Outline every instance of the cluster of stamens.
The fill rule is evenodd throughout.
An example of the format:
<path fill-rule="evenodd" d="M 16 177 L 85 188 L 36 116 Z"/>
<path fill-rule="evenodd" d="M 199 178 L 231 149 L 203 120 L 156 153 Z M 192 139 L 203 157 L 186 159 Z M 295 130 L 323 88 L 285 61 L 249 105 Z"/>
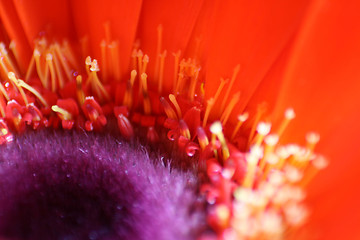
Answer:
<path fill-rule="evenodd" d="M 0 144 L 9 143 L 14 139 L 13 133 L 23 133 L 28 125 L 35 129 L 45 127 L 69 129 L 83 129 L 87 131 L 101 131 L 106 125 L 109 118 L 116 118 L 120 134 L 127 139 L 135 138 L 134 128 L 146 129 L 146 142 L 153 144 L 160 141 L 159 129 L 167 129 L 167 138 L 178 148 L 185 152 L 187 156 L 198 160 L 200 172 L 206 173 L 202 181 L 201 192 L 205 197 L 208 204 L 208 223 L 220 239 L 281 239 L 303 223 L 308 213 L 303 203 L 305 194 L 303 189 L 319 170 L 325 167 L 327 162 L 323 157 L 314 153 L 314 148 L 319 139 L 317 133 L 311 133 L 306 136 L 307 144 L 304 148 L 294 144 L 280 145 L 279 140 L 295 115 L 292 109 L 286 110 L 284 120 L 274 132 L 269 122 L 262 121 L 264 109 L 260 106 L 250 125 L 246 153 L 241 152 L 236 143 L 244 123 L 250 117 L 247 112 L 239 114 L 237 124 L 229 123 L 230 116 L 240 99 L 240 92 L 231 96 L 230 92 L 240 70 L 240 65 L 236 66 L 231 79 L 222 79 L 219 88 L 213 97 L 204 102 L 203 84 L 199 78 L 200 67 L 195 58 L 180 59 L 181 52 L 173 53 L 175 60 L 172 94 L 164 95 L 163 82 L 170 79 L 164 79 L 164 63 L 168 52 L 161 50 L 161 40 L 162 28 L 159 26 L 157 53 L 155 60 L 154 80 L 158 86 L 149 85 L 147 71 L 149 59 L 135 43 L 131 58 L 132 67 L 129 80 L 123 81 L 120 76 L 118 42 L 111 40 L 110 34 L 100 43 L 102 72 L 99 77 L 100 63 L 95 59 L 85 57 L 85 70 L 83 76 L 72 69 L 79 69 L 78 61 L 68 42 L 48 44 L 45 38 L 37 41 L 24 80 L 20 79 L 21 71 L 16 63 L 20 61 L 12 42 L 10 54 L 5 48 L 5 44 L 0 44 L 0 131 Z M 218 121 L 212 121 L 210 116 L 216 102 L 221 106 L 217 115 Z M 227 137 L 222 129 L 227 127 L 234 129 Z M 83 43 L 82 49 L 86 49 Z"/>

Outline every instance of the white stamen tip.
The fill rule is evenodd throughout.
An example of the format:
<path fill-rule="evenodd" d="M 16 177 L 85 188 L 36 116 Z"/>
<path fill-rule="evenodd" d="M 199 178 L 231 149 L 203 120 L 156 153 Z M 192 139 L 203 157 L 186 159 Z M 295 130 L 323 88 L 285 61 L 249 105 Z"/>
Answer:
<path fill-rule="evenodd" d="M 222 125 L 220 121 L 217 121 L 213 123 L 210 127 L 210 129 L 211 133 L 216 134 L 218 134 L 222 132 Z"/>
<path fill-rule="evenodd" d="M 296 115 L 293 109 L 292 108 L 288 108 L 285 112 L 285 118 L 290 120 L 295 118 Z"/>

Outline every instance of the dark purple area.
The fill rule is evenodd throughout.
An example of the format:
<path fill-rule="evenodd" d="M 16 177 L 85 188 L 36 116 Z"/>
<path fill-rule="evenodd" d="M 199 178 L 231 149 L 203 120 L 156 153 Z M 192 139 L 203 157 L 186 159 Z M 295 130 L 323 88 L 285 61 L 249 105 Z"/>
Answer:
<path fill-rule="evenodd" d="M 13 143 L 0 147 L 0 235 L 10 239 L 113 239 L 195 239 L 205 226 L 203 204 L 197 198 L 196 192 L 198 183 L 194 174 L 171 169 L 163 165 L 159 154 L 150 153 L 140 144 L 129 144 L 110 136 L 70 132 L 41 131 L 17 137 Z"/>

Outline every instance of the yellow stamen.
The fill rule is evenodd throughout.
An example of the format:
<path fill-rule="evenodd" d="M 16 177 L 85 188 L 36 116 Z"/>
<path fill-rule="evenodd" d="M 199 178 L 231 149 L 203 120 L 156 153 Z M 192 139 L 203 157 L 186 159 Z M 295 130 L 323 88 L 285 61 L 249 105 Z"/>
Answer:
<path fill-rule="evenodd" d="M 235 106 L 238 102 L 240 98 L 240 94 L 238 91 L 232 98 L 230 102 L 227 106 L 220 119 L 220 120 L 224 126 L 225 126 L 229 118 L 231 113 Z"/>
<path fill-rule="evenodd" d="M 7 102 L 8 101 L 10 100 L 10 99 L 4 87 L 0 81 L 0 91 L 5 98 Z"/>
<path fill-rule="evenodd" d="M 270 133 L 271 128 L 271 124 L 269 123 L 264 122 L 260 122 L 257 127 L 257 134 L 254 140 L 254 145 L 258 145 L 259 146 L 262 142 L 265 136 Z"/>
<path fill-rule="evenodd" d="M 39 50 L 35 48 L 33 54 L 35 61 L 36 68 L 37 74 L 43 86 L 45 86 L 43 73 L 41 67 L 40 57 L 41 55 Z"/>
<path fill-rule="evenodd" d="M 79 75 L 76 77 L 76 81 L 77 91 L 76 91 L 79 104 L 82 105 L 83 105 L 83 104 L 85 100 L 85 94 L 82 88 L 82 77 L 83 76 Z"/>
<path fill-rule="evenodd" d="M 240 65 L 237 65 L 234 69 L 232 77 L 230 83 L 228 87 L 225 95 L 221 105 L 221 113 L 224 110 L 225 106 L 227 103 L 228 98 L 230 94 L 230 92 L 232 89 L 234 83 L 240 70 Z"/>
<path fill-rule="evenodd" d="M 173 94 L 169 94 L 169 98 L 170 100 L 173 104 L 174 105 L 178 115 L 178 118 L 181 119 L 182 117 L 181 109 L 177 101 L 175 96 Z"/>
<path fill-rule="evenodd" d="M 62 120 L 72 120 L 72 114 L 64 109 L 59 107 L 60 106 L 54 105 L 51 108 L 53 111 L 60 114 Z"/>
<path fill-rule="evenodd" d="M 143 58 L 142 73 L 146 73 L 147 66 L 149 62 L 149 58 L 148 55 L 145 54 Z"/>
<path fill-rule="evenodd" d="M 173 53 L 174 59 L 175 57 L 174 71 L 173 88 L 173 93 L 176 94 L 176 89 L 178 76 L 179 66 L 179 62 L 181 53 L 180 49 L 177 53 Z"/>
<path fill-rule="evenodd" d="M 192 75 L 190 85 L 190 90 L 188 92 L 189 94 L 188 95 L 191 101 L 193 101 L 195 96 L 196 84 L 197 84 L 200 68 L 195 68 L 197 69 L 192 70 L 192 74 L 190 75 Z"/>
<path fill-rule="evenodd" d="M 123 105 L 127 106 L 130 110 L 132 106 L 132 104 L 133 96 L 132 98 L 133 92 L 133 87 L 135 79 L 137 75 L 137 71 L 136 70 L 132 70 L 131 73 L 131 77 L 129 81 L 128 82 L 125 94 L 124 96 Z"/>
<path fill-rule="evenodd" d="M 120 81 L 120 64 L 119 49 L 119 45 L 118 41 L 113 41 L 109 46 L 110 53 L 112 66 L 112 70 L 114 75 L 114 77 L 116 81 Z"/>
<path fill-rule="evenodd" d="M 56 73 L 54 67 L 53 61 L 53 57 L 51 53 L 48 53 L 46 56 L 47 65 L 50 71 L 51 79 L 51 89 L 54 93 L 55 92 L 57 87 L 56 82 Z M 47 77 L 46 80 L 47 82 Z"/>
<path fill-rule="evenodd" d="M 91 68 L 90 69 L 92 77 L 91 78 L 93 88 L 96 91 L 99 98 L 106 98 L 107 101 L 110 101 L 111 99 L 109 94 L 104 87 L 101 82 L 97 75 L 97 72 L 100 71 L 98 64 L 96 59 L 94 59 L 91 64 Z"/>
<path fill-rule="evenodd" d="M 304 177 L 300 184 L 303 187 L 305 187 L 315 176 L 319 171 L 327 167 L 328 165 L 328 160 L 323 156 L 319 156 L 313 160 L 311 165 L 309 165 L 304 175 Z"/>
<path fill-rule="evenodd" d="M 215 101 L 214 102 L 214 98 L 211 98 L 207 100 L 207 104 L 203 120 L 203 125 L 201 126 L 205 127 L 207 123 L 210 112 L 213 106 Z"/>
<path fill-rule="evenodd" d="M 17 50 L 15 41 L 13 40 L 12 40 L 9 45 L 9 48 L 12 52 L 15 58 L 15 61 L 18 63 L 20 63 L 20 60 L 19 55 Z M 21 66 L 19 66 L 22 71 L 24 69 L 21 69 Z"/>
<path fill-rule="evenodd" d="M 32 55 L 27 71 L 25 76 L 25 80 L 28 81 L 29 81 L 29 79 L 33 69 L 34 69 L 35 61 L 34 55 Z"/>
<path fill-rule="evenodd" d="M 235 128 L 231 137 L 231 139 L 232 141 L 235 137 L 240 128 L 244 122 L 248 119 L 249 115 L 246 111 L 245 113 L 242 114 L 237 117 L 238 121 L 238 122 Z"/>
<path fill-rule="evenodd" d="M 176 120 L 178 119 L 176 114 L 175 112 L 170 105 L 165 99 L 164 97 L 160 97 L 160 101 L 164 109 L 165 113 L 169 119 L 172 119 Z"/>
<path fill-rule="evenodd" d="M 65 83 L 62 73 L 59 61 L 57 54 L 55 54 L 55 51 L 53 46 L 50 47 L 50 48 L 52 56 L 54 61 L 55 70 L 57 77 L 57 78 L 59 82 L 59 87 L 62 88 L 64 87 Z"/>
<path fill-rule="evenodd" d="M 201 149 L 204 150 L 205 148 L 209 143 L 209 141 L 205 132 L 203 128 L 199 127 L 197 129 L 197 135 L 199 143 Z"/>
<path fill-rule="evenodd" d="M 258 123 L 260 120 L 266 109 L 265 104 L 259 104 L 257 108 L 256 114 L 251 128 L 250 133 L 248 140 L 248 145 L 250 145 L 250 144 L 253 140 L 254 135 L 257 127 Z"/>
<path fill-rule="evenodd" d="M 154 77 L 155 79 L 159 79 L 159 65 L 160 57 L 162 46 L 162 35 L 163 29 L 161 23 L 157 28 L 157 46 L 156 51 L 155 66 L 155 70 Z"/>
<path fill-rule="evenodd" d="M 26 95 L 24 91 L 18 83 L 18 79 L 16 78 L 14 73 L 13 72 L 9 72 L 8 74 L 8 78 L 13 82 L 18 89 L 23 99 L 26 106 L 28 105 L 28 100 Z"/>
<path fill-rule="evenodd" d="M 101 61 L 102 69 L 102 78 L 106 80 L 107 79 L 108 79 L 107 73 L 108 73 L 107 57 L 106 52 L 106 45 L 107 45 L 105 40 L 102 40 L 100 44 L 101 53 L 101 57 L 102 63 Z"/>
<path fill-rule="evenodd" d="M 293 109 L 291 108 L 290 108 L 285 111 L 284 118 L 279 127 L 277 131 L 278 136 L 281 137 L 286 128 L 290 122 L 291 120 L 295 118 L 295 113 Z"/>
<path fill-rule="evenodd" d="M 279 136 L 275 134 L 271 134 L 267 136 L 266 136 L 264 140 L 265 144 L 264 156 L 260 161 L 259 166 L 261 170 L 263 170 L 266 162 L 266 160 L 270 154 L 274 154 L 274 150 L 276 145 L 277 145 L 279 138 Z"/>
<path fill-rule="evenodd" d="M 39 92 L 29 85 L 22 80 L 20 79 L 17 80 L 17 85 L 28 90 L 29 91 L 39 99 L 42 104 L 46 107 L 48 106 L 48 104 L 44 98 L 43 98 Z"/>
<path fill-rule="evenodd" d="M 8 52 L 5 47 L 5 44 L 1 42 L 0 45 L 0 52 L 2 57 L 4 57 L 5 62 L 6 62 L 10 69 L 10 71 L 15 72 L 18 77 L 19 75 L 19 73 L 17 69 L 13 63 L 11 59 L 8 54 Z"/>
<path fill-rule="evenodd" d="M 319 141 L 320 140 L 320 136 L 319 134 L 314 132 L 311 132 L 307 134 L 306 137 L 307 144 L 306 147 L 310 152 L 311 153 L 313 152 L 316 145 Z"/>
<path fill-rule="evenodd" d="M 77 61 L 73 51 L 72 50 L 68 41 L 66 40 L 63 41 L 63 46 L 62 51 L 66 58 L 70 63 L 71 65 L 76 67 L 77 70 L 79 68 L 78 63 L 78 61 Z"/>
<path fill-rule="evenodd" d="M 67 77 L 69 81 L 72 79 L 71 74 L 71 70 L 66 60 L 66 59 L 63 54 L 58 43 L 55 43 L 54 46 L 55 52 L 58 57 Z"/>
<path fill-rule="evenodd" d="M 216 135 L 216 136 L 219 140 L 221 144 L 222 150 L 223 159 L 226 160 L 227 160 L 230 155 L 229 150 L 227 146 L 225 138 L 222 131 L 223 131 L 222 127 L 221 122 L 217 121 L 210 126 L 210 132 Z"/>
<path fill-rule="evenodd" d="M 189 129 L 185 121 L 181 119 L 179 121 L 179 126 L 181 135 L 190 140 L 191 138 L 190 130 Z"/>
<path fill-rule="evenodd" d="M 165 58 L 167 54 L 167 53 L 166 49 L 161 55 L 160 53 L 160 66 L 159 70 L 158 87 L 158 93 L 161 94 L 162 92 L 163 85 L 164 69 Z"/>
<path fill-rule="evenodd" d="M 253 146 L 252 148 L 251 146 L 250 152 L 246 155 L 247 165 L 247 170 L 242 186 L 248 188 L 252 188 L 255 178 L 256 171 L 256 167 L 259 161 L 262 157 L 263 155 L 263 151 L 261 147 L 259 146 Z"/>
<path fill-rule="evenodd" d="M 144 113 L 147 115 L 151 114 L 151 104 L 148 93 L 147 86 L 147 75 L 146 73 L 142 73 L 141 75 L 142 89 L 143 94 L 144 108 Z"/>

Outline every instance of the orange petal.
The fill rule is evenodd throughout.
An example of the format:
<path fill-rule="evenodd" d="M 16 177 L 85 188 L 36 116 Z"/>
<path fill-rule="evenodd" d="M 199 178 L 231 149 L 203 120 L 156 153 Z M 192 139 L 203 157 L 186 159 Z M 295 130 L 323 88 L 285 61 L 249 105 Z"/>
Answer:
<path fill-rule="evenodd" d="M 242 0 L 240 1 L 219 1 L 216 7 L 217 11 L 215 16 L 216 20 L 213 30 L 213 35 L 208 38 L 211 42 L 209 46 L 208 60 L 206 68 L 207 82 L 205 87 L 207 98 L 212 97 L 215 93 L 219 85 L 221 77 L 230 77 L 234 68 L 237 64 L 241 64 L 241 70 L 236 82 L 230 91 L 231 95 L 241 90 L 241 100 L 237 107 L 238 111 L 232 115 L 234 116 L 243 110 L 258 85 L 284 48 L 297 29 L 301 20 L 307 5 L 308 1 L 288 1 L 284 0 L 268 1 L 259 1 L 261 0 L 249 1 Z M 216 105 L 219 110 L 220 101 Z M 219 113 L 216 114 L 212 117 L 218 117 Z"/>
<path fill-rule="evenodd" d="M 100 42 L 106 38 L 104 24 L 109 23 L 111 38 L 110 40 L 119 40 L 120 64 L 120 74 L 123 75 L 128 72 L 128 67 L 132 48 L 136 32 L 142 1 L 138 0 L 129 1 L 123 0 L 116 1 L 108 0 L 101 1 L 93 0 L 85 0 L 83 1 L 71 1 L 74 19 L 79 40 L 80 39 L 87 36 L 89 42 L 90 52 L 88 54 L 95 58 L 100 59 Z"/>
<path fill-rule="evenodd" d="M 286 107 L 291 106 L 296 110 L 297 116 L 286 132 L 285 140 L 296 140 L 303 139 L 305 130 L 317 130 L 321 136 L 320 146 L 316 149 L 330 158 L 330 166 L 324 170 L 311 186 L 309 194 L 309 199 L 314 209 L 314 213 L 309 223 L 310 228 L 318 229 L 319 239 L 359 239 L 360 233 L 357 227 L 360 220 L 360 208 L 358 202 L 360 198 L 360 194 L 357 190 L 360 172 L 360 150 L 358 146 L 360 131 L 359 121 L 360 117 L 360 67 L 360 14 L 359 16 L 360 4 L 356 0 L 344 2 L 340 0 L 328 1 L 314 1 L 296 39 L 285 73 L 275 113 L 278 117 Z"/>
<path fill-rule="evenodd" d="M 73 35 L 73 27 L 70 9 L 69 1 L 65 0 L 59 1 L 37 0 L 27 1 L 18 0 L 14 0 L 14 4 L 16 8 L 21 24 L 22 25 L 28 40 L 32 46 L 34 40 L 41 34 L 45 34 L 48 36 L 62 39 L 62 38 L 66 37 L 68 38 Z"/>
<path fill-rule="evenodd" d="M 4 25 L 5 30 L 9 36 L 10 39 L 15 41 L 17 51 L 19 52 L 19 56 L 21 56 L 22 61 L 18 64 L 21 64 L 21 69 L 25 69 L 30 59 L 30 46 L 24 32 L 23 27 L 20 21 L 19 17 L 17 13 L 14 5 L 12 1 L 0 1 L 0 17 Z M 6 39 L 1 39 L 2 42 Z"/>

